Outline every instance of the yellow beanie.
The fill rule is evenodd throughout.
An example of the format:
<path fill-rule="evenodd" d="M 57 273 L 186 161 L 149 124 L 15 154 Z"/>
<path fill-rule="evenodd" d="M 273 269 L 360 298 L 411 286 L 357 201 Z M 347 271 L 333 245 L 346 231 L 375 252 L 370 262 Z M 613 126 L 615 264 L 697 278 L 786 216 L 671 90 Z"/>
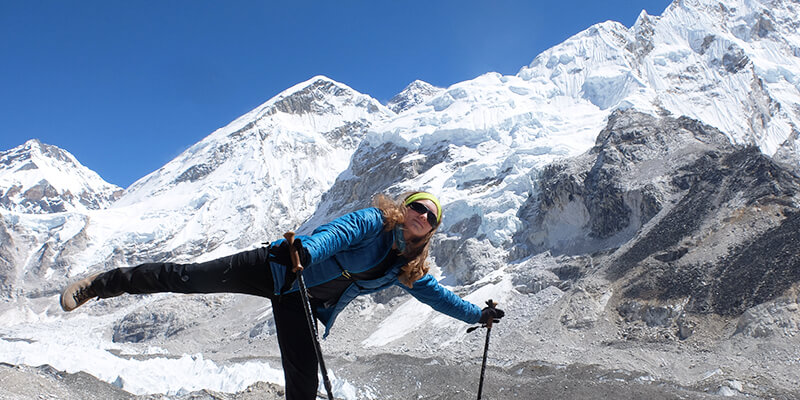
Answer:
<path fill-rule="evenodd" d="M 424 200 L 430 200 L 436 205 L 437 209 L 437 216 L 436 214 L 437 223 L 441 223 L 442 213 L 442 208 L 440 203 L 438 199 L 433 194 L 426 192 L 418 192 L 411 195 L 405 199 L 404 204 L 405 206 L 415 201 Z"/>

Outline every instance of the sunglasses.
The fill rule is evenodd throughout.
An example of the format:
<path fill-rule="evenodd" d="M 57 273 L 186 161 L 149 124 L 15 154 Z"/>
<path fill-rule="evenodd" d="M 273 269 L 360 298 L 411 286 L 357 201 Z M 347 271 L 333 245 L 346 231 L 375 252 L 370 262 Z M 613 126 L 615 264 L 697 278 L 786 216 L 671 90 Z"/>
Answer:
<path fill-rule="evenodd" d="M 437 219 L 437 215 L 429 209 L 423 204 L 419 202 L 412 202 L 407 205 L 410 209 L 419 214 L 426 214 L 427 221 L 431 227 L 435 227 L 438 223 Z"/>

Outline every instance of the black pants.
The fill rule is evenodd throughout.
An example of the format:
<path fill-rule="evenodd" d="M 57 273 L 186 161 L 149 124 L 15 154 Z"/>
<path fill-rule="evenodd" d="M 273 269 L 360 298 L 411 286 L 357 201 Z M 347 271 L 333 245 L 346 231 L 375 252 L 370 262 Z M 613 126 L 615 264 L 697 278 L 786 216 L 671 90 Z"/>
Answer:
<path fill-rule="evenodd" d="M 240 293 L 260 296 L 271 299 L 286 383 L 286 398 L 290 400 L 300 400 L 315 399 L 318 385 L 317 367 L 318 363 L 311 334 L 309 330 L 301 298 L 297 292 L 277 297 L 273 295 L 273 281 L 267 257 L 267 248 L 261 248 L 198 264 L 148 263 L 134 267 L 120 268 L 103 273 L 94 280 L 92 287 L 100 298 L 114 297 L 124 293 L 141 294 L 165 292 L 188 293 Z"/>

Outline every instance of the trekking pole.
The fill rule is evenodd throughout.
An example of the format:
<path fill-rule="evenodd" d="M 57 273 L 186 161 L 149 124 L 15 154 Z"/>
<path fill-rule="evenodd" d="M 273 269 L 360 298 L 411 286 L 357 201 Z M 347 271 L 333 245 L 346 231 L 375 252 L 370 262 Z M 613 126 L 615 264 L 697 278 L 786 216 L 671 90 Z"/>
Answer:
<path fill-rule="evenodd" d="M 488 351 L 490 335 L 493 322 L 498 322 L 500 321 L 493 318 L 489 318 L 486 323 L 482 324 L 480 327 L 485 327 L 487 328 L 484 350 L 481 370 L 479 384 L 477 399 L 481 400 L 484 378 L 487 360 Z M 494 309 L 498 303 L 494 302 L 493 300 L 489 299 L 486 303 L 490 308 Z M 479 328 L 479 327 L 479 326 L 467 328 L 467 332 L 469 333 Z"/>
<path fill-rule="evenodd" d="M 302 272 L 303 270 L 297 250 L 293 245 L 295 234 L 292 230 L 284 234 L 284 238 L 286 239 L 289 246 L 290 255 L 293 266 L 293 271 L 296 275 L 309 329 L 315 346 L 315 351 L 323 377 L 323 381 L 327 394 L 329 400 L 334 400 L 331 383 L 328 377 L 327 372 L 323 358 L 321 347 L 318 338 L 318 334 L 306 288 Z"/>

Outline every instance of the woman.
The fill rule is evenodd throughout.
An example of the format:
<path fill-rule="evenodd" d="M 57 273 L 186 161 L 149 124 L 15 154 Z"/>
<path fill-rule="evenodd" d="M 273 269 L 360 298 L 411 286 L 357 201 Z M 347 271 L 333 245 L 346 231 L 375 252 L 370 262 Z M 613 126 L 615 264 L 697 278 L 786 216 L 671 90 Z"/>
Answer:
<path fill-rule="evenodd" d="M 300 236 L 293 242 L 304 267 L 303 275 L 315 317 L 325 325 L 325 337 L 344 307 L 357 296 L 374 292 L 393 286 L 400 286 L 420 301 L 441 312 L 468 323 L 484 322 L 504 316 L 501 310 L 487 307 L 482 310 L 441 286 L 428 272 L 427 258 L 431 239 L 442 219 L 441 205 L 435 196 L 426 192 L 412 192 L 395 201 L 381 194 L 375 198 L 374 207 L 353 212 L 319 227 L 309 236 Z M 196 264 L 153 263 L 113 270 L 86 278 L 67 287 L 61 295 L 61 306 L 66 311 L 71 311 L 93 298 L 109 298 L 125 293 L 136 294 L 164 292 L 193 293 L 242 293 L 266 297 L 271 300 L 286 382 L 286 399 L 315 399 L 318 385 L 317 362 L 312 335 L 308 327 L 291 262 L 289 244 L 282 239 L 272 243 L 267 247 L 243 252 L 219 259 Z"/>

